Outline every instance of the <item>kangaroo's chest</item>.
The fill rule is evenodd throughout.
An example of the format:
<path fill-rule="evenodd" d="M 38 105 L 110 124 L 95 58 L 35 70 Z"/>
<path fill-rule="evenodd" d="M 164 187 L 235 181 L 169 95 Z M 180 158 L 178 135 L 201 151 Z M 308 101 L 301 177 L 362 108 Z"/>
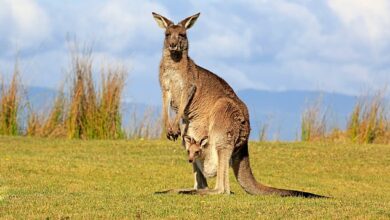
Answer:
<path fill-rule="evenodd" d="M 184 80 L 181 73 L 180 74 L 180 70 L 176 69 L 167 69 L 162 72 L 161 77 L 161 86 L 163 90 L 167 93 L 169 100 L 171 106 L 175 108 L 177 107 L 180 100 L 181 94 L 184 88 Z"/>

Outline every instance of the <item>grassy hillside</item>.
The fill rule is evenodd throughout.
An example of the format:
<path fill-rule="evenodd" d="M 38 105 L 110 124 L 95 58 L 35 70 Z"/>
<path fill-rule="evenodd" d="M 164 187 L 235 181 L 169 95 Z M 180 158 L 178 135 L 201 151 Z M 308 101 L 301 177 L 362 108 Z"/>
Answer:
<path fill-rule="evenodd" d="M 279 187 L 303 190 L 333 197 L 328 199 L 281 198 L 273 196 L 251 196 L 244 193 L 231 174 L 232 189 L 236 194 L 229 196 L 154 195 L 153 192 L 170 188 L 190 187 L 193 183 L 190 164 L 186 161 L 185 153 L 178 143 L 163 141 L 91 141 L 46 139 L 15 137 L 0 137 L 0 219 L 16 219 L 58 219 L 70 217 L 72 219 L 91 218 L 166 218 L 175 219 L 218 218 L 247 219 L 260 218 L 264 219 L 287 218 L 299 219 L 328 218 L 359 218 L 386 219 L 390 218 L 390 189 L 389 185 L 390 173 L 390 147 L 382 145 L 341 145 L 308 143 L 250 143 L 252 167 L 257 178 L 268 185 Z"/>

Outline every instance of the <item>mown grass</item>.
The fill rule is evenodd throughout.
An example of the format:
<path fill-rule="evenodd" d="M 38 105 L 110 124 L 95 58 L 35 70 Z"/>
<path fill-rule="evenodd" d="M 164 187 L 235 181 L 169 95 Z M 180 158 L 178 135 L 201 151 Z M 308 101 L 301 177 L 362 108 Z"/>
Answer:
<path fill-rule="evenodd" d="M 72 219 L 121 218 L 160 219 L 255 219 L 316 219 L 320 218 L 333 219 L 351 218 L 356 219 L 390 219 L 390 189 L 389 185 L 390 173 L 390 147 L 386 145 L 338 145 L 319 143 L 250 143 L 252 167 L 257 178 L 268 185 L 303 190 L 334 197 L 330 199 L 282 198 L 274 196 L 251 196 L 244 193 L 236 182 L 231 172 L 230 178 L 234 195 L 199 196 L 181 195 L 154 195 L 155 191 L 171 188 L 191 187 L 193 182 L 191 165 L 187 162 L 185 153 L 179 144 L 166 141 L 141 141 L 113 140 L 109 141 L 44 139 L 27 137 L 0 137 L 0 219 L 59 219 L 68 217 Z"/>

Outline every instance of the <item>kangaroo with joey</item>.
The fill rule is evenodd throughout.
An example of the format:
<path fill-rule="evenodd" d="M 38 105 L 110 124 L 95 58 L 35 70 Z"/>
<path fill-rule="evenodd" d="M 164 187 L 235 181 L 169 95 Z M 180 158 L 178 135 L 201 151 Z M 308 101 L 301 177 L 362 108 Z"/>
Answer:
<path fill-rule="evenodd" d="M 270 195 L 312 197 L 325 197 L 320 195 L 307 192 L 269 187 L 257 181 L 252 172 L 249 157 L 248 142 L 250 131 L 249 113 L 247 107 L 238 97 L 231 87 L 221 78 L 215 74 L 197 65 L 189 56 L 189 44 L 186 31 L 193 26 L 200 14 L 196 14 L 187 18 L 176 24 L 163 16 L 156 13 L 152 13 L 159 26 L 164 29 L 165 35 L 159 77 L 163 100 L 163 120 L 167 133 L 168 140 L 176 140 L 180 134 L 180 119 L 186 124 L 186 131 L 182 133 L 191 137 L 195 140 L 199 140 L 208 135 L 207 147 L 202 149 L 201 156 L 195 159 L 193 166 L 195 181 L 194 187 L 190 189 L 174 189 L 158 192 L 164 193 L 217 194 L 231 194 L 228 172 L 230 163 L 236 178 L 241 187 L 249 194 L 260 195 Z M 216 186 L 209 190 L 206 178 L 216 177 Z M 169 116 L 170 107 L 177 115 L 172 122 Z M 196 90 L 191 97 L 191 91 Z M 209 45 L 212 51 L 213 45 Z"/>

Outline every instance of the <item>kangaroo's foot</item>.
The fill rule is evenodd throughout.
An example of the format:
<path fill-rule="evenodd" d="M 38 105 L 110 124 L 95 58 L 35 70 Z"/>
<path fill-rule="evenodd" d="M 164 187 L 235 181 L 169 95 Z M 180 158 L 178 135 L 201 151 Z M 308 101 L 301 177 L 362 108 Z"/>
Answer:
<path fill-rule="evenodd" d="M 155 194 L 196 194 L 193 192 L 197 191 L 196 189 L 192 188 L 184 188 L 180 189 L 172 189 L 160 191 L 155 192 Z"/>
<path fill-rule="evenodd" d="M 184 192 L 180 194 L 184 194 L 199 195 L 213 195 L 224 194 L 228 195 L 230 194 L 234 194 L 234 192 L 229 191 L 225 191 L 218 189 L 197 189 L 199 190 L 195 190 L 188 192 Z"/>
<path fill-rule="evenodd" d="M 185 188 L 183 189 L 171 189 L 162 191 L 158 191 L 154 193 L 157 194 L 177 194 L 196 195 L 212 195 L 225 194 L 229 195 L 230 194 L 234 194 L 234 192 L 230 191 L 225 191 L 227 192 L 217 189 L 207 189 L 209 188 L 203 189 L 197 189 L 189 188 Z"/>

